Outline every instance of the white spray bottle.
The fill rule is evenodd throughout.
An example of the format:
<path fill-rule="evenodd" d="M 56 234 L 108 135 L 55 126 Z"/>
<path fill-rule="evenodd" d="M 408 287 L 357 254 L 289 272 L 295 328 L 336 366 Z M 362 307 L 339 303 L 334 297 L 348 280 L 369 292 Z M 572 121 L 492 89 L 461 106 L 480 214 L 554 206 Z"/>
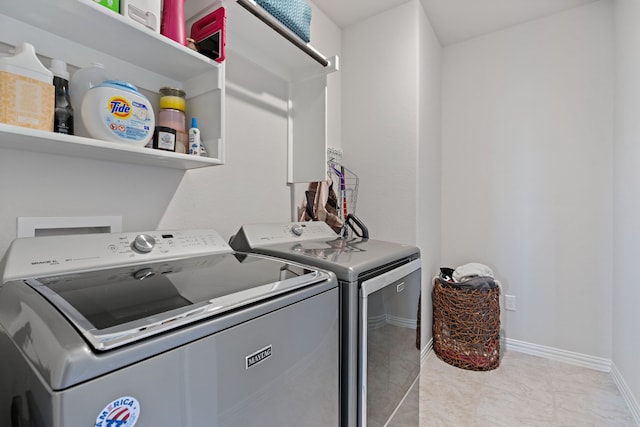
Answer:
<path fill-rule="evenodd" d="M 191 121 L 191 126 L 188 132 L 189 140 L 189 155 L 201 155 L 201 144 L 200 131 L 198 128 L 197 118 L 193 117 Z"/>

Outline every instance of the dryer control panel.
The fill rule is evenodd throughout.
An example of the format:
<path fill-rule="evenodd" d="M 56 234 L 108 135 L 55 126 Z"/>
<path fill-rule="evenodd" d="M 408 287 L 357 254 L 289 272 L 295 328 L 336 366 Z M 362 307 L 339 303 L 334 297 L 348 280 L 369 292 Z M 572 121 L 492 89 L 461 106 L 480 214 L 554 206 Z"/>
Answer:
<path fill-rule="evenodd" d="M 166 230 L 160 231 L 132 232 L 34 237 L 15 239 L 3 260 L 2 283 L 12 280 L 69 272 L 79 272 L 116 266 L 123 266 L 145 262 L 213 254 L 234 252 L 215 230 Z"/>
<path fill-rule="evenodd" d="M 328 224 L 322 221 L 312 221 L 308 222 L 273 223 L 255 224 L 249 224 L 243 225 L 236 235 L 231 238 L 231 246 L 237 250 L 246 251 L 260 247 L 269 245 L 301 241 L 328 239 L 336 239 L 338 236 Z"/>

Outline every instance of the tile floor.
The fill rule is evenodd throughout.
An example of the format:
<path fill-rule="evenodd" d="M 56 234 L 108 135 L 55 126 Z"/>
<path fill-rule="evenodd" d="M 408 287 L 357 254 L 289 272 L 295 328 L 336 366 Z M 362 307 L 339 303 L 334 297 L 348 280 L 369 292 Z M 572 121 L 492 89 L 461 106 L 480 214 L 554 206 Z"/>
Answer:
<path fill-rule="evenodd" d="M 443 362 L 432 351 L 423 363 L 420 378 L 420 427 L 477 427 L 492 426 L 519 427 L 556 426 L 579 427 L 636 427 L 635 422 L 610 374 L 512 351 L 505 351 L 499 368 L 493 371 L 479 372 L 460 369 Z"/>

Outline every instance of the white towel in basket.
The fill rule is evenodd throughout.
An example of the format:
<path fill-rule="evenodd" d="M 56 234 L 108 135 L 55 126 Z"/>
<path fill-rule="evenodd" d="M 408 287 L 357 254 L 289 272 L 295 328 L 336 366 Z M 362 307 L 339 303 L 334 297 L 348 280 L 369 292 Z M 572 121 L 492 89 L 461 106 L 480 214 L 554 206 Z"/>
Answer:
<path fill-rule="evenodd" d="M 475 277 L 489 277 L 494 278 L 493 270 L 484 264 L 472 262 L 474 263 L 468 263 L 458 267 L 454 271 L 452 277 L 454 281 L 459 282 L 463 281 L 468 280 Z"/>

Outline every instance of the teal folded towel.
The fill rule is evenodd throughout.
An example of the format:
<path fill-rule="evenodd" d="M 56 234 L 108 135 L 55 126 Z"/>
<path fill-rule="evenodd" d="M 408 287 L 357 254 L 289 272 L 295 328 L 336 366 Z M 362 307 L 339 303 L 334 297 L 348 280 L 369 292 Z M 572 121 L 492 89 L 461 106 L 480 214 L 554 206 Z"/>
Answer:
<path fill-rule="evenodd" d="M 311 6 L 304 0 L 256 0 L 256 2 L 285 26 L 303 40 L 308 43 L 310 40 Z"/>

